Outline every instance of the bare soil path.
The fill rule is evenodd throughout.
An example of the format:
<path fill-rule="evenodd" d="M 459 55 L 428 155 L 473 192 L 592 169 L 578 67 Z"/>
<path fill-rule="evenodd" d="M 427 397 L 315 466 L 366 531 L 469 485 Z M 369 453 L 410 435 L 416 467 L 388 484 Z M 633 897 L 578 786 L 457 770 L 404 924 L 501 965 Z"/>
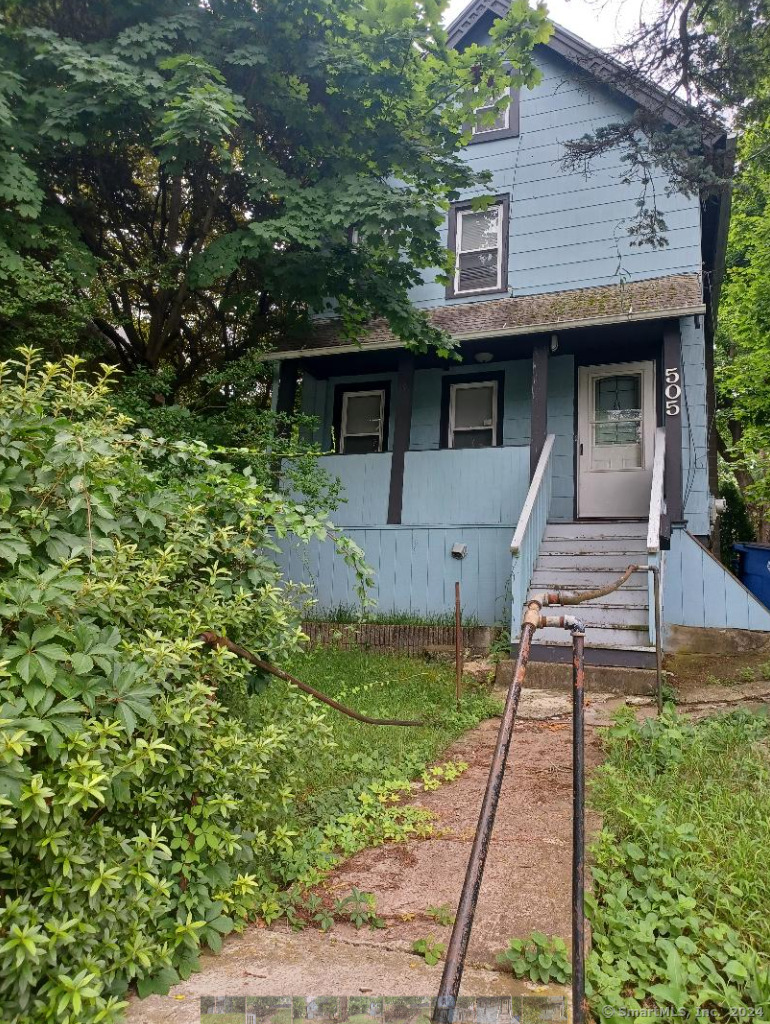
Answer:
<path fill-rule="evenodd" d="M 413 800 L 436 816 L 434 836 L 362 851 L 332 872 L 325 885 L 333 895 L 347 894 L 353 886 L 376 895 L 378 914 L 385 919 L 386 927 L 375 931 L 338 923 L 328 935 L 311 929 L 295 934 L 279 923 L 268 929 L 255 927 L 228 939 L 221 954 L 203 956 L 203 970 L 173 989 L 169 996 L 132 1000 L 126 1019 L 132 1024 L 191 1024 L 198 1021 L 198 997 L 203 994 L 267 995 L 323 993 L 433 995 L 440 981 L 441 965 L 430 967 L 410 950 L 415 939 L 431 935 L 446 944 L 452 927 L 438 925 L 427 913 L 427 907 L 447 903 L 454 909 L 458 900 L 500 721 L 492 718 L 465 735 L 448 750 L 444 758 L 468 762 L 467 772 L 434 792 L 418 793 Z M 510 937 L 527 935 L 533 928 L 570 940 L 571 818 L 571 738 L 569 694 L 529 690 L 522 698 L 469 950 L 462 991 L 474 995 L 543 992 L 496 970 L 495 958 Z M 622 703 L 622 698 L 592 693 L 587 712 L 586 759 L 589 772 L 600 760 L 597 726 L 606 724 L 610 708 Z"/>

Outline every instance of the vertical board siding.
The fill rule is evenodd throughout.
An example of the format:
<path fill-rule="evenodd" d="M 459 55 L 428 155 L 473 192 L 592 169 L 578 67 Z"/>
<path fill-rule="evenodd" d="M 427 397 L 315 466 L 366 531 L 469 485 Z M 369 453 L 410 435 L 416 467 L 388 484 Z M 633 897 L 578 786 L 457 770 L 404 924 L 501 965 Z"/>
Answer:
<path fill-rule="evenodd" d="M 407 452 L 405 458 L 402 521 L 404 525 L 436 526 L 465 525 L 504 525 L 512 531 L 522 508 L 529 482 L 529 447 L 524 446 L 466 450 Z M 379 527 L 386 525 L 392 454 L 386 452 L 377 454 L 325 456 L 320 461 L 321 468 L 342 483 L 342 500 L 332 519 L 343 528 L 363 526 Z"/>
<path fill-rule="evenodd" d="M 699 327 L 695 327 L 695 317 L 685 317 L 680 320 L 682 343 L 682 383 L 683 387 L 682 418 L 682 461 L 684 512 L 689 531 L 697 536 L 707 536 L 710 532 L 710 501 L 708 471 L 708 434 L 706 392 L 705 349 L 705 331 L 701 317 Z"/>
<path fill-rule="evenodd" d="M 665 625 L 678 625 L 704 628 L 739 629 L 770 631 L 770 612 L 692 537 L 689 532 L 682 529 L 673 529 L 670 550 L 663 553 L 663 620 Z"/>
<path fill-rule="evenodd" d="M 335 455 L 323 457 L 319 463 L 321 469 L 340 480 L 342 487 L 342 502 L 333 515 L 335 524 L 341 526 L 384 525 L 387 521 L 387 515 L 392 454 L 387 452 L 362 455 Z"/>
<path fill-rule="evenodd" d="M 463 193 L 462 200 L 484 191 L 492 194 L 511 193 L 509 236 L 509 285 L 514 296 L 617 283 L 620 277 L 632 281 L 678 273 L 699 273 L 701 269 L 699 198 L 669 193 L 670 181 L 662 170 L 652 172 L 658 208 L 667 223 L 669 245 L 663 249 L 633 246 L 626 228 L 638 212 L 636 205 L 641 189 L 637 182 L 623 183 L 627 167 L 613 152 L 596 161 L 590 175 L 562 170 L 560 162 L 565 152 L 564 143 L 608 122 L 627 119 L 633 105 L 590 79 L 545 47 L 537 47 L 534 57 L 544 77 L 533 90 L 522 90 L 520 135 L 516 138 L 492 140 L 467 147 L 463 159 L 476 170 L 488 170 L 493 177 L 488 187 Z M 426 272 L 423 283 L 412 290 L 415 304 L 426 308 L 469 299 L 447 300 L 434 272 Z M 498 296 L 477 296 L 472 301 L 491 301 Z"/>
<path fill-rule="evenodd" d="M 407 612 L 423 616 L 453 613 L 455 580 L 460 582 L 463 614 L 490 626 L 508 620 L 510 603 L 510 527 L 451 527 L 441 528 L 411 527 L 402 525 L 376 529 L 349 528 L 344 532 L 363 549 L 368 563 L 375 571 L 375 585 L 370 594 L 380 612 Z M 279 540 L 280 552 L 274 556 L 288 582 L 308 585 L 317 601 L 316 612 L 330 612 L 342 606 L 353 607 L 357 604 L 354 573 L 335 552 L 332 541 L 312 541 L 304 549 L 293 540 Z M 467 544 L 468 556 L 461 560 L 451 558 L 451 547 L 458 543 Z"/>
<path fill-rule="evenodd" d="M 402 524 L 435 526 L 457 524 L 492 525 L 506 525 L 513 529 L 524 502 L 528 486 L 529 447 L 502 447 L 471 450 L 451 450 L 406 452 L 402 513 Z"/>

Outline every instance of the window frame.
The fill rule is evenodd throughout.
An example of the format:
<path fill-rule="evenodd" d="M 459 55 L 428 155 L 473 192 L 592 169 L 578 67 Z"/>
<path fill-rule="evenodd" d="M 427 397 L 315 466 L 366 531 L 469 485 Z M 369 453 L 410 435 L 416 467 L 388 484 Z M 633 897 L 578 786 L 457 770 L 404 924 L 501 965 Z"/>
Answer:
<path fill-rule="evenodd" d="M 477 131 L 476 124 L 470 124 L 471 137 L 467 145 L 473 145 L 500 139 L 520 137 L 520 90 L 512 86 L 509 91 L 510 101 L 507 110 L 507 126 L 502 128 L 491 128 L 487 130 Z M 478 110 L 489 110 L 489 106 L 474 108 Z"/>
<path fill-rule="evenodd" d="M 455 256 L 452 278 L 446 288 L 445 298 L 464 298 L 480 295 L 508 294 L 508 272 L 510 194 L 504 193 L 493 197 L 493 201 L 487 209 L 498 208 L 498 279 L 494 287 L 460 291 L 456 288 L 459 283 L 459 258 L 462 254 L 458 248 L 458 240 L 461 240 L 463 214 L 485 211 L 474 211 L 472 201 L 465 201 L 452 204 L 449 213 L 447 247 Z"/>
<path fill-rule="evenodd" d="M 332 423 L 336 454 L 346 455 L 365 454 L 380 454 L 388 451 L 390 412 L 390 402 L 391 380 L 377 380 L 373 381 L 350 382 L 337 384 L 334 390 L 334 399 Z M 365 453 L 346 452 L 344 448 L 344 437 L 343 428 L 347 411 L 346 406 L 346 396 L 352 395 L 359 396 L 380 392 L 383 396 L 381 407 L 382 411 L 379 436 L 379 447 L 377 451 Z M 368 435 L 350 435 L 352 436 L 374 436 Z"/>
<path fill-rule="evenodd" d="M 475 450 L 473 449 L 456 449 L 453 445 L 453 429 L 452 425 L 453 411 L 452 391 L 458 385 L 470 385 L 481 386 L 494 384 L 496 399 L 493 404 L 494 422 L 492 426 L 493 440 L 491 447 L 503 447 L 504 392 L 505 388 L 505 371 L 481 372 L 477 374 L 446 374 L 442 379 L 442 390 L 440 436 L 440 448 L 452 450 Z"/>

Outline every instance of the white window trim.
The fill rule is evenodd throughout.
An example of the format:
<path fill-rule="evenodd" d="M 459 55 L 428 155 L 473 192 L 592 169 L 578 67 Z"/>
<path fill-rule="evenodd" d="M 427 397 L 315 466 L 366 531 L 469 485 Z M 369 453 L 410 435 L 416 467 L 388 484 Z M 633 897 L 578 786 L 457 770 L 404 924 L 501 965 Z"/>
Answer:
<path fill-rule="evenodd" d="M 449 432 L 448 445 L 451 450 L 455 448 L 454 438 L 455 432 L 460 434 L 485 429 L 491 429 L 492 437 L 491 447 L 497 447 L 498 382 L 493 380 L 480 380 L 476 382 L 450 384 L 449 417 Z M 472 427 L 455 429 L 455 414 L 456 394 L 458 390 L 477 389 L 480 388 L 492 388 L 492 417 L 491 426 L 479 425 Z"/>
<path fill-rule="evenodd" d="M 377 434 L 378 440 L 377 452 L 383 452 L 383 437 L 385 402 L 385 389 L 374 389 L 365 391 L 356 390 L 344 391 L 342 397 L 342 407 L 340 429 L 340 453 L 345 454 L 345 437 L 368 437 L 373 436 L 373 432 L 357 433 L 347 432 L 347 424 L 348 402 L 351 397 L 355 398 L 376 395 L 380 396 L 380 414 Z"/>
<path fill-rule="evenodd" d="M 500 291 L 502 287 L 503 217 L 503 204 L 499 202 L 489 207 L 487 211 L 477 211 L 472 209 L 458 210 L 456 217 L 455 242 L 455 272 L 453 294 L 458 295 Z M 463 220 L 466 215 L 482 212 L 488 212 L 489 209 L 495 209 L 497 214 L 496 281 L 494 285 L 483 288 L 460 288 L 460 260 L 462 255 L 475 252 L 486 252 L 491 251 L 490 247 L 466 250 L 462 249 L 462 230 Z"/>
<path fill-rule="evenodd" d="M 475 136 L 486 134 L 492 132 L 504 131 L 510 128 L 511 109 L 512 101 L 510 90 L 506 90 L 498 99 L 495 103 L 481 106 L 474 108 L 474 115 L 476 115 L 476 119 L 472 127 L 472 135 Z M 504 109 L 504 122 L 502 126 L 493 124 L 489 126 L 479 126 L 478 114 L 489 110 L 505 97 L 508 97 L 508 102 Z"/>

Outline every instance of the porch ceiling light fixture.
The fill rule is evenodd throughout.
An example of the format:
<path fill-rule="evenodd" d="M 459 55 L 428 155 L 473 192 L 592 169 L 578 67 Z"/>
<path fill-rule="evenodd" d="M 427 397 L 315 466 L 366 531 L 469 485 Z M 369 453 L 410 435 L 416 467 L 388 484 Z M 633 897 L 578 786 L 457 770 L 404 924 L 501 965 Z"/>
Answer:
<path fill-rule="evenodd" d="M 559 338 L 557 334 L 552 334 L 550 341 L 550 350 L 553 354 L 558 350 L 559 344 Z"/>
<path fill-rule="evenodd" d="M 493 353 L 483 351 L 475 353 L 474 358 L 477 363 L 485 364 L 490 362 L 494 359 Z"/>

